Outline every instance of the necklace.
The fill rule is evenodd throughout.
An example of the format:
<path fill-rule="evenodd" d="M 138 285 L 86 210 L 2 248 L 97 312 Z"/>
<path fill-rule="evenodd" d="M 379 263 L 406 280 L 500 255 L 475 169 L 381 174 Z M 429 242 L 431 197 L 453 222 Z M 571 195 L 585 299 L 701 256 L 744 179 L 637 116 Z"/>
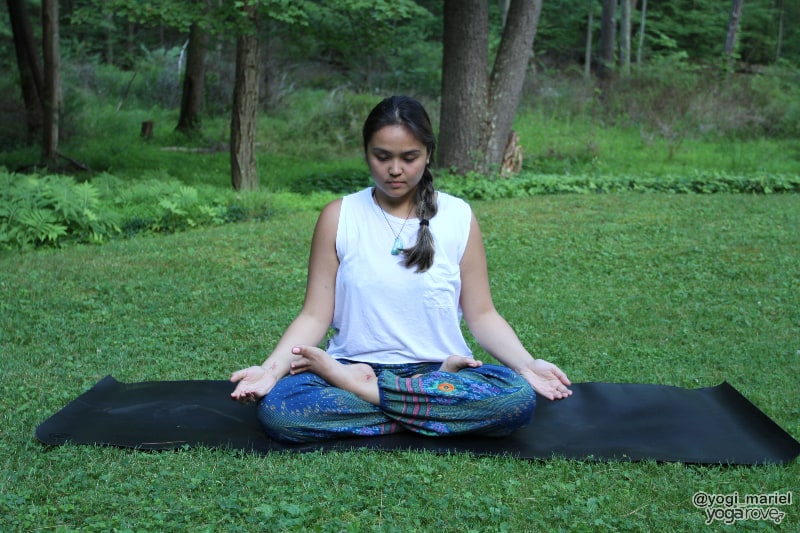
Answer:
<path fill-rule="evenodd" d="M 395 232 L 387 216 L 385 211 L 384 211 L 376 194 L 373 189 L 373 196 L 386 223 L 395 238 L 391 252 L 392 255 L 398 255 L 404 250 L 404 246 L 401 238 L 402 232 L 409 218 L 415 204 L 412 203 L 405 219 L 399 231 Z"/>

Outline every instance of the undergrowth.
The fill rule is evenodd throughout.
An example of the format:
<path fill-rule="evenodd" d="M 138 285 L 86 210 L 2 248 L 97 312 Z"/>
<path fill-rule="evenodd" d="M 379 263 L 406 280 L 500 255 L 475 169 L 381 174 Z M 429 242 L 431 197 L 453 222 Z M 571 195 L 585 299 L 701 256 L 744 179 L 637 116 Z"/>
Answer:
<path fill-rule="evenodd" d="M 277 210 L 318 209 L 337 195 L 353 192 L 368 185 L 370 181 L 366 173 L 349 169 L 313 174 L 295 184 L 285 193 L 254 192 L 240 193 L 206 185 L 191 186 L 166 176 L 154 174 L 146 175 L 139 181 L 130 183 L 105 173 L 88 182 L 78 182 L 71 176 L 48 175 L 19 175 L 0 170 L 0 250 L 24 249 L 78 242 L 98 244 L 120 236 L 128 237 L 144 233 L 166 233 L 247 220 L 264 220 Z M 589 194 L 622 192 L 711 193 L 736 193 L 767 194 L 800 192 L 800 175 L 765 174 L 749 176 L 740 176 L 711 172 L 695 172 L 685 175 L 653 176 L 562 176 L 525 173 L 511 178 L 491 178 L 475 175 L 465 177 L 446 175 L 438 177 L 438 186 L 443 190 L 469 200 L 513 198 L 566 193 Z"/>

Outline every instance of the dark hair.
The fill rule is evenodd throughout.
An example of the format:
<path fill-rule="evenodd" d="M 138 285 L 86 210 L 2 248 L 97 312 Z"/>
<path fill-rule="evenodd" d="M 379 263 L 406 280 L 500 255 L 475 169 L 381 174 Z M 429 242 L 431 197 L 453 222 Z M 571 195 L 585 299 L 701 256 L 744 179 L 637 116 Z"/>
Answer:
<path fill-rule="evenodd" d="M 365 122 L 363 129 L 364 149 L 366 153 L 370 141 L 376 132 L 386 126 L 395 125 L 403 126 L 428 149 L 429 162 L 433 157 L 436 143 L 430 119 L 422 104 L 413 98 L 405 96 L 392 96 L 381 101 L 371 112 Z M 428 162 L 417 188 L 415 198 L 418 217 L 421 221 L 415 245 L 403 250 L 406 267 L 417 266 L 417 272 L 424 272 L 432 266 L 434 255 L 434 240 L 427 221 L 434 217 L 437 211 L 432 173 Z"/>

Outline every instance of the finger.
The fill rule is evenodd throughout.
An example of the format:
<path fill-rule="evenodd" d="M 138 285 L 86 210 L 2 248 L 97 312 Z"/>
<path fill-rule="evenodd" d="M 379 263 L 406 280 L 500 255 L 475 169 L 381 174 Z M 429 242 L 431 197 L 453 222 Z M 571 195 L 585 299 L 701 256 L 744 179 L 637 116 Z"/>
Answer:
<path fill-rule="evenodd" d="M 558 378 L 561 383 L 565 385 L 571 385 L 571 383 L 566 374 L 558 367 L 554 365 L 553 367 L 553 371 L 554 375 Z"/>
<path fill-rule="evenodd" d="M 308 369 L 309 365 L 309 361 L 301 356 L 300 358 L 294 361 L 290 365 L 290 372 L 292 375 L 297 374 L 304 372 Z"/>

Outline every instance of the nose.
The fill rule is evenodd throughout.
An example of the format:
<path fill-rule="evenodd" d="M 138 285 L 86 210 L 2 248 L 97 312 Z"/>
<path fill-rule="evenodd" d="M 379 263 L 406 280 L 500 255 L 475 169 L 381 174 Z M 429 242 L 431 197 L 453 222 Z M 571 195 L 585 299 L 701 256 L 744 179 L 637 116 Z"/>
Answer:
<path fill-rule="evenodd" d="M 391 176 L 399 176 L 401 173 L 401 168 L 400 163 L 396 160 L 398 159 L 392 159 L 388 171 Z"/>

